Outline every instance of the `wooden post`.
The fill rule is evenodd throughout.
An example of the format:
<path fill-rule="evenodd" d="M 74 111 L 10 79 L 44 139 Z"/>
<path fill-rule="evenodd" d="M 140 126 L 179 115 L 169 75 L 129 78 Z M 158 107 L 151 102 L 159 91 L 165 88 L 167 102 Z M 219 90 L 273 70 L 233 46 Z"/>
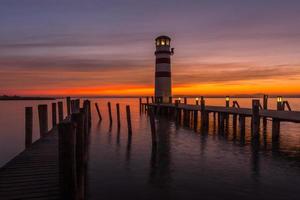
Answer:
<path fill-rule="evenodd" d="M 266 110 L 268 109 L 268 95 L 264 95 L 263 98 L 263 109 Z"/>
<path fill-rule="evenodd" d="M 48 131 L 48 116 L 47 105 L 45 104 L 43 105 L 38 105 L 38 109 L 39 121 L 40 137 L 44 137 Z"/>
<path fill-rule="evenodd" d="M 151 102 L 154 103 L 155 103 L 154 98 L 155 97 L 151 96 Z"/>
<path fill-rule="evenodd" d="M 220 132 L 224 132 L 225 115 L 227 114 L 223 113 L 220 112 L 219 115 L 219 124 L 218 122 L 219 130 Z"/>
<path fill-rule="evenodd" d="M 119 128 L 121 126 L 120 113 L 120 107 L 118 102 L 116 105 L 117 119 L 117 124 Z"/>
<path fill-rule="evenodd" d="M 130 107 L 129 105 L 128 105 L 126 105 L 126 111 L 127 119 L 128 131 L 128 135 L 131 136 L 132 134 L 131 118 Z"/>
<path fill-rule="evenodd" d="M 89 128 L 91 127 L 91 102 L 89 100 L 85 100 L 83 103 L 83 105 L 86 115 L 86 121 Z"/>
<path fill-rule="evenodd" d="M 80 99 L 76 99 L 74 102 L 75 112 L 80 112 Z"/>
<path fill-rule="evenodd" d="M 146 100 L 147 106 L 149 103 L 149 97 L 147 95 Z"/>
<path fill-rule="evenodd" d="M 98 108 L 98 103 L 95 103 L 95 105 L 98 115 L 100 121 L 102 121 L 102 118 L 99 107 Z"/>
<path fill-rule="evenodd" d="M 79 163 L 83 161 L 84 151 L 85 139 L 85 135 L 84 128 L 85 130 L 84 119 L 84 113 L 78 112 L 77 113 L 73 113 L 71 116 L 71 121 L 75 123 L 76 131 L 76 149 L 75 147 L 76 153 L 76 161 L 78 158 Z"/>
<path fill-rule="evenodd" d="M 170 96 L 169 99 L 169 103 L 172 104 L 173 103 L 172 96 Z"/>
<path fill-rule="evenodd" d="M 232 121 L 233 125 L 233 131 L 236 132 L 237 128 L 237 114 L 234 114 L 232 115 L 233 119 L 232 117 L 233 123 Z"/>
<path fill-rule="evenodd" d="M 187 104 L 187 97 L 184 97 L 184 104 Z"/>
<path fill-rule="evenodd" d="M 150 114 L 149 112 L 150 118 L 151 131 L 152 143 L 152 149 L 155 148 L 157 148 L 157 142 L 156 129 L 154 115 L 152 109 L 149 110 Z"/>
<path fill-rule="evenodd" d="M 55 127 L 57 124 L 57 112 L 56 108 L 56 106 L 57 108 L 56 103 L 52 103 L 52 127 Z"/>
<path fill-rule="evenodd" d="M 69 97 L 66 98 L 67 104 L 67 115 L 69 116 L 71 112 L 70 108 L 71 110 L 71 98 Z"/>
<path fill-rule="evenodd" d="M 32 142 L 32 138 L 33 122 L 33 112 L 32 107 L 25 107 L 25 148 L 29 148 L 31 146 Z"/>
<path fill-rule="evenodd" d="M 196 105 L 199 105 L 199 100 L 200 99 L 196 98 Z"/>
<path fill-rule="evenodd" d="M 108 107 L 109 119 L 111 125 L 112 123 L 112 117 L 111 104 L 112 103 L 108 102 Z"/>
<path fill-rule="evenodd" d="M 252 136 L 255 138 L 259 138 L 260 121 L 259 110 L 260 101 L 258 100 L 252 100 L 252 127 L 251 125 L 252 129 Z"/>
<path fill-rule="evenodd" d="M 139 110 L 141 114 L 142 112 L 142 98 L 140 96 L 139 101 Z"/>
<path fill-rule="evenodd" d="M 245 116 L 243 115 L 239 115 L 239 126 L 241 134 L 244 134 L 245 132 Z"/>
<path fill-rule="evenodd" d="M 196 131 L 197 130 L 198 120 L 198 112 L 199 111 L 195 110 L 193 112 L 194 118 L 193 116 L 194 123 L 193 121 L 194 125 L 194 130 Z"/>
<path fill-rule="evenodd" d="M 63 102 L 58 102 L 58 111 L 59 119 L 59 123 L 63 121 L 64 116 L 63 115 Z"/>
<path fill-rule="evenodd" d="M 275 118 L 273 118 L 272 121 L 272 139 L 273 141 L 277 141 L 279 139 L 280 129 L 280 120 Z"/>
<path fill-rule="evenodd" d="M 201 102 L 200 100 L 201 106 L 201 128 L 207 128 L 208 126 L 207 121 L 208 123 L 207 116 L 205 106 L 205 101 L 203 97 L 201 97 Z"/>
<path fill-rule="evenodd" d="M 60 174 L 59 172 L 60 178 L 59 176 L 62 199 L 76 199 L 77 180 L 76 173 L 76 165 L 75 158 L 76 152 L 75 148 L 76 140 L 76 132 L 74 123 L 70 122 L 63 122 L 58 125 L 59 147 L 59 168 Z"/>

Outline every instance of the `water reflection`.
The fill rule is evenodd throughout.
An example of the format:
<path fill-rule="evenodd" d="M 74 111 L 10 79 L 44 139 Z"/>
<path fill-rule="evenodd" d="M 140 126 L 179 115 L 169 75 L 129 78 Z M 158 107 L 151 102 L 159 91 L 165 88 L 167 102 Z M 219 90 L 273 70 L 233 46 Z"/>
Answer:
<path fill-rule="evenodd" d="M 157 135 L 158 139 L 157 148 L 152 148 L 151 154 L 150 167 L 150 178 L 149 182 L 155 186 L 158 187 L 168 187 L 170 183 L 171 179 L 171 171 L 170 167 L 171 163 L 171 151 L 170 134 L 174 134 L 171 131 L 170 123 L 167 118 L 161 117 L 159 117 L 156 122 L 157 128 Z"/>

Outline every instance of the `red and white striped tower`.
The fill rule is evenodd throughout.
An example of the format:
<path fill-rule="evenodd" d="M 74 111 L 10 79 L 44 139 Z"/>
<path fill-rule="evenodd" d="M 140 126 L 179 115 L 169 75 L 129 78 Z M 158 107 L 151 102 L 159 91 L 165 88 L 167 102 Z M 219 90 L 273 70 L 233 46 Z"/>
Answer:
<path fill-rule="evenodd" d="M 167 103 L 172 95 L 172 89 L 171 91 L 172 86 L 171 81 L 171 65 L 170 58 L 172 54 L 173 56 L 173 48 L 170 48 L 170 41 L 171 41 L 170 37 L 166 36 L 160 36 L 155 39 L 156 49 L 155 53 L 156 57 L 155 79 L 155 97 L 162 97 L 162 101 Z"/>

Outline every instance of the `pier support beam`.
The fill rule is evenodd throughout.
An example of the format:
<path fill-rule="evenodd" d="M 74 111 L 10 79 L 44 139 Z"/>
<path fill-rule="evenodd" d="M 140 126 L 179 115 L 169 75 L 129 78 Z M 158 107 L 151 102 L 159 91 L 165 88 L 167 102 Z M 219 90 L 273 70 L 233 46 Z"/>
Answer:
<path fill-rule="evenodd" d="M 239 127 L 241 135 L 244 135 L 245 133 L 245 116 L 243 115 L 239 115 Z"/>
<path fill-rule="evenodd" d="M 64 116 L 63 115 L 63 102 L 58 102 L 58 109 L 59 123 L 63 121 Z"/>
<path fill-rule="evenodd" d="M 45 135 L 48 131 L 48 112 L 47 107 L 49 107 L 45 104 L 43 105 L 38 105 L 39 124 L 40 133 L 40 137 L 44 137 Z"/>
<path fill-rule="evenodd" d="M 25 148 L 29 148 L 31 146 L 32 142 L 32 138 L 33 122 L 33 112 L 32 107 L 26 107 L 25 110 Z"/>
<path fill-rule="evenodd" d="M 259 138 L 260 121 L 259 110 L 260 101 L 258 100 L 252 100 L 252 127 L 251 125 L 252 131 L 252 137 L 255 138 Z"/>
<path fill-rule="evenodd" d="M 280 129 L 280 120 L 275 118 L 273 118 L 272 123 L 272 139 L 273 141 L 277 141 L 279 139 Z"/>
<path fill-rule="evenodd" d="M 56 103 L 52 103 L 52 127 L 55 127 L 57 124 L 57 110 L 56 107 L 57 109 Z"/>

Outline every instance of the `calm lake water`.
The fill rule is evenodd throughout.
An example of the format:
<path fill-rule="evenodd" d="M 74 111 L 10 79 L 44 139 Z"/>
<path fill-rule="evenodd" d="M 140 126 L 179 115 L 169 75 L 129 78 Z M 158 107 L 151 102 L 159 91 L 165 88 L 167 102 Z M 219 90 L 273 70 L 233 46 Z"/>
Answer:
<path fill-rule="evenodd" d="M 98 102 L 104 119 L 100 124 L 93 104 L 92 111 L 92 125 L 89 150 L 88 177 L 88 195 L 89 199 L 220 199 L 298 199 L 300 195 L 300 124 L 288 123 L 282 123 L 279 143 L 272 143 L 271 134 L 271 122 L 268 122 L 266 134 L 261 133 L 261 137 L 258 143 L 251 142 L 250 133 L 250 120 L 246 122 L 246 134 L 244 139 L 237 131 L 236 137 L 233 133 L 230 120 L 229 131 L 225 134 L 219 134 L 211 118 L 209 131 L 205 133 L 197 130 L 177 125 L 172 121 L 164 117 L 158 117 L 156 121 L 158 136 L 158 150 L 155 157 L 151 152 L 151 135 L 149 119 L 145 113 L 139 114 L 138 99 L 114 98 L 109 99 L 102 98 L 98 99 L 92 99 L 92 103 Z M 4 165 L 10 159 L 24 149 L 24 106 L 34 106 L 34 139 L 39 138 L 37 111 L 37 104 L 48 104 L 50 109 L 52 101 L 0 101 L 0 125 L 1 129 L 0 140 L 0 166 Z M 132 140 L 128 142 L 125 109 L 126 104 L 131 105 L 132 123 L 133 131 Z M 116 102 L 121 104 L 121 129 L 117 130 L 115 106 Z M 109 125 L 107 107 L 108 100 L 112 103 L 113 113 L 113 123 L 111 128 Z M 206 99 L 206 105 L 225 105 L 224 99 Z M 300 110 L 300 99 L 287 99 L 294 110 Z M 236 99 L 242 107 L 251 107 L 251 99 Z M 276 108 L 276 100 L 271 98 L 269 104 L 270 108 Z M 49 108 L 49 127 L 51 127 L 51 112 Z M 194 99 L 189 99 L 189 103 L 194 103 Z"/>

